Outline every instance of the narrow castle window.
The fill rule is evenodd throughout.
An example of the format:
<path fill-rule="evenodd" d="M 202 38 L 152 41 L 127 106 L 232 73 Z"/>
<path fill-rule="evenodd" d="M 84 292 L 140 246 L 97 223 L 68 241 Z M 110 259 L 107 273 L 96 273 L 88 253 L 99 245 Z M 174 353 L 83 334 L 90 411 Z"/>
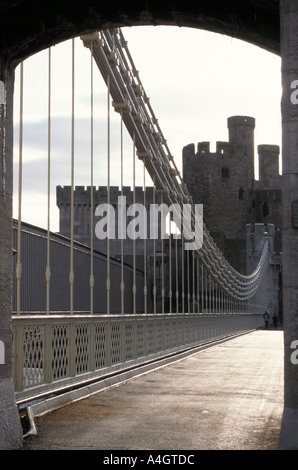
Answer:
<path fill-rule="evenodd" d="M 222 167 L 222 178 L 229 178 L 229 168 L 225 167 Z"/>
<path fill-rule="evenodd" d="M 238 194 L 239 199 L 242 200 L 244 199 L 244 192 L 243 188 L 240 188 Z"/>
<path fill-rule="evenodd" d="M 266 200 L 263 204 L 262 208 L 263 216 L 265 217 L 269 215 L 269 206 L 267 201 Z"/>

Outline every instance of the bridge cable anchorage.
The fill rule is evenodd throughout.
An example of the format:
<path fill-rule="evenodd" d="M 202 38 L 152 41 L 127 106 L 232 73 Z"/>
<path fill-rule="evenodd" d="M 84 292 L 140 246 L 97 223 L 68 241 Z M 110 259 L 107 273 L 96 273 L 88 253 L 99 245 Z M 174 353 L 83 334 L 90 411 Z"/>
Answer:
<path fill-rule="evenodd" d="M 195 221 L 195 207 L 187 188 L 176 165 L 145 91 L 123 35 L 121 29 L 107 29 L 93 34 L 81 36 L 84 46 L 90 48 L 93 43 L 93 57 L 105 81 L 109 80 L 108 88 L 112 99 L 113 106 L 116 112 L 122 112 L 123 121 L 131 137 L 135 143 L 137 156 L 143 161 L 146 169 L 154 182 L 155 191 L 163 194 L 164 201 L 170 205 L 177 204 L 181 209 L 184 203 L 191 204 L 191 220 L 193 225 Z M 218 302 L 217 285 L 221 292 L 222 306 L 225 302 L 230 310 L 240 302 L 245 302 L 253 298 L 261 285 L 268 260 L 268 242 L 265 241 L 263 251 L 259 263 L 254 272 L 249 275 L 244 275 L 236 271 L 228 262 L 218 248 L 203 223 L 203 246 L 195 253 L 202 266 L 202 280 L 204 275 L 203 266 L 206 270 L 205 280 L 210 277 L 208 299 L 206 290 L 201 293 L 201 301 L 207 308 L 207 300 L 209 304 L 209 309 Z M 184 294 L 184 273 L 182 273 L 182 298 Z M 233 303 L 224 301 L 224 296 L 233 299 Z M 156 303 L 156 284 L 154 278 L 154 297 Z M 182 244 L 187 238 L 185 232 L 182 236 Z M 178 302 L 176 286 L 176 304 Z M 187 295 L 189 300 L 189 291 Z"/>

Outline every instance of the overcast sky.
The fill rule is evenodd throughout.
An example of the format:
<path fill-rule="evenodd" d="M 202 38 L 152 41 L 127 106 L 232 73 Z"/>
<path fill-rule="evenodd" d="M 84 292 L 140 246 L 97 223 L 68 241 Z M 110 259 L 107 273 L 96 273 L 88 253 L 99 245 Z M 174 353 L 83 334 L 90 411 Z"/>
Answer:
<path fill-rule="evenodd" d="M 172 27 L 134 27 L 122 29 L 136 67 L 164 136 L 180 170 L 182 150 L 185 145 L 202 141 L 210 141 L 211 151 L 215 150 L 216 141 L 228 141 L 227 118 L 233 115 L 246 115 L 256 118 L 255 144 L 281 144 L 281 124 L 280 109 L 281 89 L 280 58 L 257 47 L 229 37 L 195 29 Z M 27 59 L 24 65 L 24 94 L 23 191 L 22 220 L 46 228 L 47 162 L 48 50 Z M 51 199 L 52 229 L 58 231 L 58 211 L 56 207 L 55 186 L 70 185 L 71 125 L 71 40 L 52 47 L 52 82 Z M 90 53 L 78 38 L 75 42 L 75 164 L 75 185 L 90 185 Z M 107 105 L 106 88 L 98 70 L 94 64 L 94 185 L 106 185 L 106 168 L 107 138 L 106 113 Z M 119 159 L 120 139 L 119 114 L 113 113 L 111 126 L 113 167 L 111 184 L 120 185 Z M 14 184 L 16 195 L 18 183 L 17 173 L 19 150 L 19 67 L 16 72 L 15 93 L 15 149 L 14 153 L 15 173 Z M 125 169 L 124 184 L 130 185 L 132 172 L 132 143 L 125 134 Z M 14 202 L 14 216 L 17 217 L 17 201 Z M 142 178 L 138 175 L 137 183 L 142 186 Z"/>

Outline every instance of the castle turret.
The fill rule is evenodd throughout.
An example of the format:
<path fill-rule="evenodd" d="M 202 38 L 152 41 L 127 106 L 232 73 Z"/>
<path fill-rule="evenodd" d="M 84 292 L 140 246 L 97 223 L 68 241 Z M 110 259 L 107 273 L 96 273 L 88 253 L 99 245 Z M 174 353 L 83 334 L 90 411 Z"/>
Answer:
<path fill-rule="evenodd" d="M 259 183 L 262 187 L 262 189 L 271 189 L 269 188 L 280 189 L 281 187 L 281 177 L 279 173 L 279 156 L 280 150 L 278 145 L 258 145 L 259 167 Z"/>
<path fill-rule="evenodd" d="M 236 160 L 234 158 L 234 165 L 239 165 L 242 170 L 242 176 L 246 181 L 248 186 L 246 189 L 251 186 L 254 179 L 254 139 L 255 119 L 247 116 L 233 116 L 228 118 L 229 142 L 234 149 Z"/>
<path fill-rule="evenodd" d="M 245 145 L 254 146 L 254 139 L 255 119 L 251 117 L 245 116 L 233 116 L 228 118 L 229 142 L 232 144 L 238 144 Z"/>

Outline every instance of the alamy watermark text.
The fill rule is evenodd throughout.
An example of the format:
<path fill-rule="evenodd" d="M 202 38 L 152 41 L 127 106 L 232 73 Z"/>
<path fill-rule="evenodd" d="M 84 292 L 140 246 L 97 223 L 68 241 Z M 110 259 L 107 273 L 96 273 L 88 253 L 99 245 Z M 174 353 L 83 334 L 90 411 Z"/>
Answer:
<path fill-rule="evenodd" d="M 185 250 L 197 250 L 201 248 L 203 243 L 203 204 L 195 204 L 195 209 L 193 212 L 191 204 L 183 204 L 182 208 L 177 202 L 169 206 L 165 204 L 150 204 L 149 210 L 142 204 L 138 203 L 132 204 L 127 207 L 125 196 L 119 196 L 116 208 L 111 204 L 105 203 L 97 206 L 95 212 L 95 216 L 100 218 L 95 227 L 95 234 L 98 239 L 103 240 L 107 238 L 122 240 L 128 238 L 132 240 L 141 239 L 165 239 L 169 238 L 169 234 L 167 230 L 167 217 L 170 216 L 177 229 L 173 236 L 175 238 L 180 238 L 182 232 L 185 243 Z"/>

